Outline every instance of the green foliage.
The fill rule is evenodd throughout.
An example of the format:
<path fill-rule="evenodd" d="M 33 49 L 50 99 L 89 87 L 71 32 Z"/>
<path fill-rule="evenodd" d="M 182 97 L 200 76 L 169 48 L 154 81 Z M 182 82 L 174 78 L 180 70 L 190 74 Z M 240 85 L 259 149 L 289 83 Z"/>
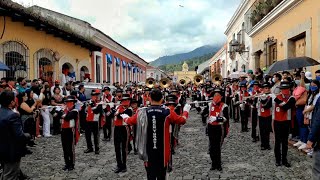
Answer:
<path fill-rule="evenodd" d="M 199 57 L 195 57 L 190 59 L 187 59 L 181 62 L 178 64 L 171 64 L 163 65 L 159 66 L 160 69 L 164 71 L 169 73 L 173 73 L 175 71 L 180 71 L 182 70 L 182 66 L 184 62 L 184 61 L 188 64 L 189 68 L 189 71 L 194 71 L 196 66 L 197 66 L 206 61 L 210 59 L 215 53 L 210 53 Z"/>

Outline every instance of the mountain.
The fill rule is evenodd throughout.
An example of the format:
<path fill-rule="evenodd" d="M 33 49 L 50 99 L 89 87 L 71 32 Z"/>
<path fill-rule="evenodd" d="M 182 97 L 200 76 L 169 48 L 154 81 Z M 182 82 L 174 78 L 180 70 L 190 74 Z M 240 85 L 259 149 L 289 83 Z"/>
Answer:
<path fill-rule="evenodd" d="M 157 59 L 151 62 L 150 63 L 151 66 L 155 66 L 157 67 L 162 65 L 173 64 L 178 64 L 183 61 L 189 59 L 196 57 L 198 57 L 215 52 L 216 52 L 220 49 L 222 45 L 207 45 L 197 48 L 190 52 L 172 55 L 170 56 L 164 56 Z"/>
<path fill-rule="evenodd" d="M 214 52 L 212 53 L 206 54 L 202 56 L 191 58 L 192 59 L 187 59 L 176 64 L 170 64 L 162 65 L 157 68 L 159 68 L 164 71 L 169 73 L 173 73 L 175 71 L 181 71 L 182 69 L 182 65 L 184 61 L 188 64 L 189 70 L 190 71 L 194 71 L 196 66 L 197 66 L 202 63 L 210 59 L 216 53 Z"/>

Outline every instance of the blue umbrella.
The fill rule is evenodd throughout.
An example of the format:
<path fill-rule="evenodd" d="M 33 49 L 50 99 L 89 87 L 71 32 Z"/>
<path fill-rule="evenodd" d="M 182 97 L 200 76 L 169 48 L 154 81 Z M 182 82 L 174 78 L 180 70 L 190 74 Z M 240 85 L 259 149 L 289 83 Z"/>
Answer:
<path fill-rule="evenodd" d="M 5 63 L 0 62 L 0 71 L 10 70 L 7 65 L 3 64 Z"/>

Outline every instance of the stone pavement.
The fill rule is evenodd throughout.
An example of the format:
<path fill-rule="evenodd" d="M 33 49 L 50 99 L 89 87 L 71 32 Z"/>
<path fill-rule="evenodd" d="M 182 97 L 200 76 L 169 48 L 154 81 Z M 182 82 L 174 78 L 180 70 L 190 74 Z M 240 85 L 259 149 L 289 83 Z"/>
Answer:
<path fill-rule="evenodd" d="M 207 153 L 208 145 L 208 137 L 204 134 L 205 128 L 202 124 L 200 116 L 193 109 L 186 124 L 181 128 L 180 137 L 180 144 L 174 156 L 173 172 L 169 174 L 169 179 L 185 180 L 190 179 L 275 179 L 282 180 L 297 179 L 311 179 L 311 165 L 312 159 L 289 147 L 288 159 L 292 166 L 291 168 L 281 167 L 276 168 L 275 163 L 273 150 L 265 151 L 260 151 L 260 143 L 251 143 L 250 133 L 240 133 L 240 123 L 231 123 L 230 133 L 225 140 L 222 151 L 223 172 L 214 171 L 210 171 L 210 158 Z M 92 153 L 88 154 L 82 153 L 86 148 L 85 139 L 83 135 L 80 141 L 76 148 L 76 163 L 75 170 L 71 172 L 65 172 L 61 169 L 64 166 L 60 136 L 56 136 L 51 138 L 42 138 L 36 141 L 37 146 L 32 148 L 33 154 L 22 159 L 22 170 L 33 179 L 52 179 L 56 180 L 63 179 L 96 179 L 100 180 L 132 179 L 141 180 L 146 179 L 146 173 L 142 162 L 136 155 L 130 154 L 127 161 L 128 172 L 117 174 L 113 173 L 116 163 L 113 142 L 100 142 L 101 150 L 100 156 Z"/>

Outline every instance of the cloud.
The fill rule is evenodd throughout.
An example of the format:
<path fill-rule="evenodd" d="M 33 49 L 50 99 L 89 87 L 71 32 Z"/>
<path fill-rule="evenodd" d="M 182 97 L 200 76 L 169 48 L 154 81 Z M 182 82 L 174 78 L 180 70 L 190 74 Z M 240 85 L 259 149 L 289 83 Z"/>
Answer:
<path fill-rule="evenodd" d="M 33 0 L 34 4 L 85 20 L 111 37 L 149 62 L 161 56 L 190 51 L 200 46 L 210 44 L 220 44 L 224 42 L 226 38 L 223 33 L 228 22 L 241 0 L 141 0 L 47 0 Z M 20 2 L 32 2 L 32 0 L 14 0 Z"/>

